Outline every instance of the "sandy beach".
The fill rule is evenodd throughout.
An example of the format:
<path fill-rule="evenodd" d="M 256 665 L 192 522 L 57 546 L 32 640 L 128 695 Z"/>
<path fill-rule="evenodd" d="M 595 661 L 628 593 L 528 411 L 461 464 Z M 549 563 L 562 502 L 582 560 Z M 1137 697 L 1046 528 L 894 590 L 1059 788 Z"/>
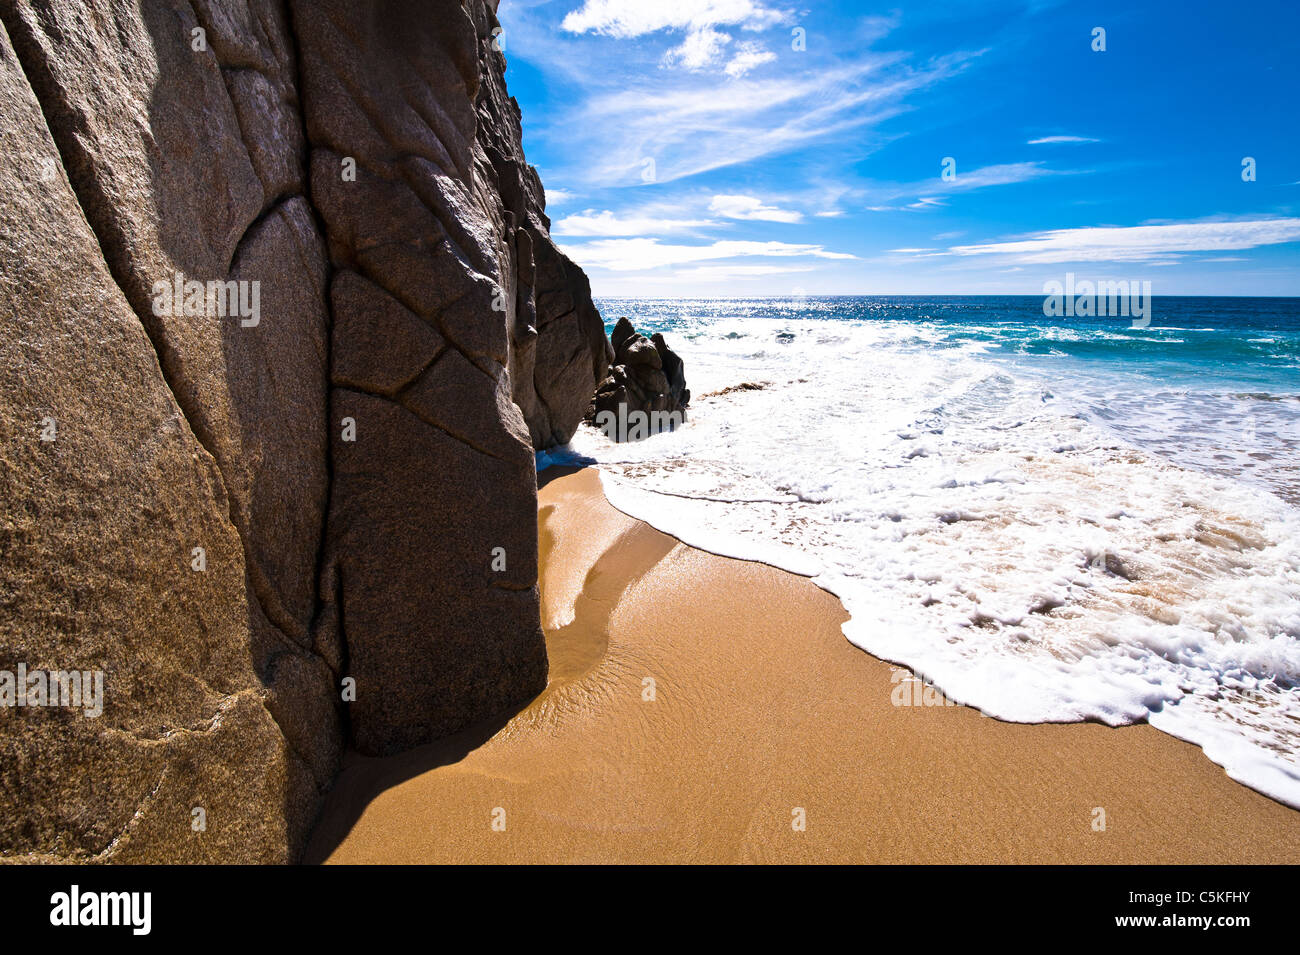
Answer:
<path fill-rule="evenodd" d="M 692 549 L 609 506 L 594 469 L 544 471 L 539 498 L 542 614 L 550 663 L 549 687 L 523 709 L 453 738 L 384 760 L 349 754 L 314 833 L 306 861 L 335 863 L 680 862 L 855 863 L 1286 863 L 1300 858 L 1300 814 L 1231 780 L 1197 748 L 1144 725 L 1115 729 L 1097 724 L 1029 725 L 1002 723 L 960 705 L 894 705 L 898 697 L 924 702 L 891 666 L 851 646 L 839 631 L 846 614 L 837 599 L 797 575 Z"/>

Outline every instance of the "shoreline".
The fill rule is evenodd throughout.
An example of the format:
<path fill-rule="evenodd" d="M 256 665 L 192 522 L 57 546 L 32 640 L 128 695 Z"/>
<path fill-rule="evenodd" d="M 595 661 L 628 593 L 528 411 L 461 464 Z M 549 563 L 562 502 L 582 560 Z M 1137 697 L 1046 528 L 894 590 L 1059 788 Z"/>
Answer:
<path fill-rule="evenodd" d="M 381 760 L 349 753 L 307 849 L 307 862 L 794 862 L 1285 863 L 1300 858 L 1300 813 L 1235 782 L 1194 746 L 1145 725 L 1003 723 L 960 705 L 897 706 L 898 669 L 850 645 L 839 629 L 847 615 L 836 598 L 796 574 L 691 548 L 616 510 L 605 500 L 596 470 L 552 467 L 541 475 L 539 498 L 542 618 L 552 670 L 547 690 L 517 711 L 419 749 Z"/>

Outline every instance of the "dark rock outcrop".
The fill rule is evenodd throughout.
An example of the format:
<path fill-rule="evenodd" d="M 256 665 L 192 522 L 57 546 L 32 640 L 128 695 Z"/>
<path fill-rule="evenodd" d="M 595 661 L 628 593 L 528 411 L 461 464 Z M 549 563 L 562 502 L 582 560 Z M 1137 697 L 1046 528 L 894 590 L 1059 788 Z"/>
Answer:
<path fill-rule="evenodd" d="M 608 345 L 584 275 L 551 243 L 541 184 L 522 156 L 518 108 L 506 91 L 492 0 L 0 0 L 0 396 L 0 668 L 101 670 L 105 705 L 97 719 L 60 707 L 0 710 L 0 857 L 124 861 L 287 861 L 296 857 L 348 740 L 367 753 L 389 752 L 443 736 L 523 701 L 546 683 L 546 657 L 538 619 L 534 449 L 568 440 L 608 364 Z"/>
<path fill-rule="evenodd" d="M 585 419 L 618 440 L 641 437 L 678 426 L 685 421 L 691 393 L 686 386 L 683 361 L 667 345 L 662 335 L 656 332 L 650 340 L 638 333 L 626 317 L 618 319 L 610 338 L 614 355 L 609 375 L 601 382 L 588 406 Z"/>

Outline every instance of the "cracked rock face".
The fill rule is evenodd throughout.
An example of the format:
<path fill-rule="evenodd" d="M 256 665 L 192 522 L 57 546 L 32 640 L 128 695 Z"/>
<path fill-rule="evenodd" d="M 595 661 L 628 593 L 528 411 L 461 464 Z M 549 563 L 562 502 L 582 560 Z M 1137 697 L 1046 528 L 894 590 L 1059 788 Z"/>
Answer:
<path fill-rule="evenodd" d="M 481 0 L 280 1 L 276 0 L 0 0 L 0 189 L 0 428 L 0 668 L 97 670 L 104 674 L 104 714 L 92 720 L 65 706 L 0 710 L 0 855 L 23 858 L 126 861 L 285 861 L 296 857 L 347 741 L 368 753 L 388 753 L 446 735 L 524 701 L 544 686 L 547 665 L 537 612 L 534 449 L 568 440 L 608 362 L 608 346 L 584 275 L 551 244 L 540 181 L 522 157 L 518 109 L 504 89 L 504 60 L 492 43 L 496 7 Z"/>

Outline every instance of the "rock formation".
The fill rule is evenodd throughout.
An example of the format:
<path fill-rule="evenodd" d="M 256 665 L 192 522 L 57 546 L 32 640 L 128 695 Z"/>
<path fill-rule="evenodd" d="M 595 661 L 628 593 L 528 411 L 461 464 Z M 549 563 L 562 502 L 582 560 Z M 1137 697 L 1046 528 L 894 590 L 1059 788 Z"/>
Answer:
<path fill-rule="evenodd" d="M 646 436 L 650 433 L 675 427 L 685 420 L 691 394 L 685 382 L 683 361 L 667 345 L 662 335 L 656 332 L 650 340 L 637 333 L 627 317 L 621 317 L 610 336 L 614 355 L 609 374 L 599 385 L 586 413 L 586 420 L 605 429 L 617 440 Z M 645 427 L 637 428 L 637 415 L 642 415 Z"/>
<path fill-rule="evenodd" d="M 32 859 L 126 861 L 284 861 L 296 858 L 346 743 L 384 754 L 443 736 L 522 702 L 545 685 L 546 661 L 537 608 L 534 450 L 569 439 L 608 363 L 608 345 L 584 275 L 551 244 L 541 184 L 522 156 L 518 106 L 507 95 L 491 0 L 0 0 L 0 189 L 0 555 L 0 668 L 103 671 L 104 714 L 94 719 L 67 707 L 0 708 L 0 856 Z"/>

